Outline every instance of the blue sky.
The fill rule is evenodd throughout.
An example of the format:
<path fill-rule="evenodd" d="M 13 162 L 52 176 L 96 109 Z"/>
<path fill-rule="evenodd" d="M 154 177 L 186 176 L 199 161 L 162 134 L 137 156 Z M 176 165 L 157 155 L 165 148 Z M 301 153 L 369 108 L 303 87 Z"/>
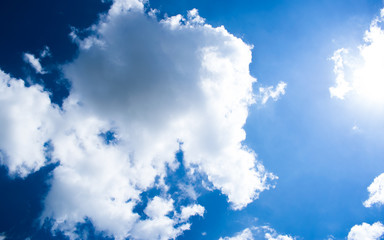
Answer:
<path fill-rule="evenodd" d="M 155 0 L 144 3 L 140 0 L 36 2 L 4 0 L 0 4 L 0 24 L 3 36 L 0 40 L 0 129 L 0 239 L 215 239 L 219 240 L 366 239 L 384 239 L 384 163 L 384 71 L 380 69 L 384 62 L 383 2 L 378 0 L 354 1 L 250 1 L 197 1 Z"/>

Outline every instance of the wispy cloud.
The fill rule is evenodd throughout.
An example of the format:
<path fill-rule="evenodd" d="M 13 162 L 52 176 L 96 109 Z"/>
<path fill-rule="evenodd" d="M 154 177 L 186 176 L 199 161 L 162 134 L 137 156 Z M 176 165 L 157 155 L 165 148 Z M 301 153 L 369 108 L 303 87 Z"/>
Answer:
<path fill-rule="evenodd" d="M 281 97 L 279 96 L 285 95 L 287 84 L 284 82 L 279 82 L 276 87 L 271 86 L 267 87 L 260 87 L 259 89 L 259 93 L 258 98 L 261 99 L 261 103 L 264 104 L 266 104 L 269 99 L 276 101 Z"/>
<path fill-rule="evenodd" d="M 24 56 L 24 61 L 32 66 L 36 72 L 37 73 L 41 74 L 45 74 L 46 73 L 42 67 L 40 63 L 40 59 L 35 57 L 34 55 L 29 53 L 25 53 Z"/>

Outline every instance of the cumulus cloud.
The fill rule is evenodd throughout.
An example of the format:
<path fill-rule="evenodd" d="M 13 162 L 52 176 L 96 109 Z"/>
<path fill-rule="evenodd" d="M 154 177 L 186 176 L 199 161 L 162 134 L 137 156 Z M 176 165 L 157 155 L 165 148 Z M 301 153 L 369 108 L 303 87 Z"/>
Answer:
<path fill-rule="evenodd" d="M 348 240 L 379 240 L 384 234 L 384 226 L 381 222 L 377 222 L 371 225 L 366 223 L 362 223 L 361 225 L 356 225 L 352 227 L 348 235 Z"/>
<path fill-rule="evenodd" d="M 366 101 L 380 103 L 384 103 L 384 96 L 382 93 L 384 90 L 384 70 L 382 67 L 384 63 L 384 32 L 382 28 L 384 13 L 382 9 L 380 17 L 375 18 L 372 22 L 369 29 L 365 33 L 364 39 L 364 44 L 358 46 L 358 54 L 353 54 L 347 49 L 342 48 L 334 52 L 332 59 L 334 62 L 334 72 L 336 76 L 336 85 L 329 88 L 331 97 L 335 97 L 343 100 L 348 93 L 355 93 Z"/>
<path fill-rule="evenodd" d="M 72 239 L 78 238 L 75 232 L 77 224 L 91 221 L 96 230 L 119 239 L 173 239 L 190 227 L 189 219 L 193 216 L 203 216 L 205 209 L 196 203 L 176 207 L 164 180 L 168 170 L 176 170 L 180 163 L 175 158 L 176 151 L 183 151 L 183 164 L 190 177 L 196 174 L 209 181 L 211 186 L 226 195 L 233 209 L 241 209 L 257 198 L 261 192 L 271 187 L 271 180 L 278 178 L 265 170 L 263 165 L 256 160 L 256 154 L 243 143 L 246 136 L 243 127 L 247 118 L 249 106 L 256 101 L 251 86 L 257 80 L 250 75 L 251 47 L 222 27 L 212 27 L 205 22 L 196 9 L 189 11 L 186 17 L 178 15 L 158 21 L 144 12 L 144 1 L 128 0 L 116 0 L 107 14 L 96 24 L 90 28 L 91 34 L 82 40 L 72 31 L 72 37 L 79 46 L 79 52 L 76 59 L 62 67 L 65 77 L 72 82 L 72 90 L 60 110 L 50 102 L 49 95 L 38 86 L 25 87 L 22 80 L 16 80 L 1 71 L 0 117 L 2 133 L 0 137 L 1 161 L 13 172 L 24 176 L 44 165 L 46 159 L 44 147 L 48 141 L 52 146 L 51 159 L 59 164 L 53 171 L 50 191 L 45 200 L 45 209 L 40 220 L 53 219 L 53 231 L 60 230 Z M 281 83 L 274 89 L 265 90 L 266 97 L 275 99 L 284 92 L 285 84 Z M 161 194 L 145 201 L 142 194 L 152 188 L 160 189 Z M 197 200 L 195 190 L 190 188 L 185 196 L 193 195 L 191 202 Z M 107 133 L 111 133 L 113 141 L 106 140 Z M 141 212 L 136 209 L 141 204 L 145 209 Z"/>
<path fill-rule="evenodd" d="M 0 70 L 0 157 L 1 163 L 7 166 L 11 174 L 16 174 L 23 177 L 37 170 L 45 164 L 45 145 L 50 139 L 51 134 L 54 130 L 53 120 L 58 117 L 59 112 L 55 106 L 51 104 L 48 93 L 43 91 L 43 88 L 37 85 L 26 87 L 23 80 L 19 80 L 14 78 Z"/>
<path fill-rule="evenodd" d="M 272 99 L 275 101 L 277 101 L 280 97 L 281 95 L 285 95 L 285 90 L 287 86 L 288 85 L 284 82 L 279 82 L 277 86 L 273 87 L 274 86 L 264 87 L 260 87 L 259 90 L 259 98 L 261 99 L 261 103 L 264 104 L 271 98 Z"/>
<path fill-rule="evenodd" d="M 140 159 L 140 165 L 153 165 L 154 159 L 159 167 L 166 163 L 171 164 L 181 141 L 186 165 L 206 175 L 215 187 L 227 195 L 234 208 L 242 208 L 255 199 L 260 192 L 268 188 L 268 179 L 274 179 L 273 175 L 266 172 L 261 164 L 256 161 L 256 154 L 241 143 L 245 138 L 244 126 L 248 112 L 248 106 L 254 102 L 252 84 L 256 80 L 249 75 L 249 64 L 251 60 L 250 46 L 227 32 L 223 27 L 215 28 L 201 22 L 196 10 L 192 10 L 186 20 L 179 15 L 167 18 L 159 22 L 140 13 L 134 12 L 129 14 L 115 15 L 97 26 L 97 32 L 84 41 L 98 37 L 94 44 L 80 52 L 79 57 L 72 63 L 64 67 L 66 76 L 73 83 L 72 98 L 76 98 L 99 119 L 110 118 L 118 131 L 124 145 L 134 153 L 134 159 Z M 160 167 L 147 176 L 151 179 L 162 171 Z"/>
<path fill-rule="evenodd" d="M 384 173 L 374 179 L 373 183 L 368 187 L 369 194 L 369 198 L 363 203 L 365 207 L 371 207 L 374 205 L 380 205 L 384 204 Z"/>
<path fill-rule="evenodd" d="M 231 237 L 220 238 L 219 240 L 252 240 L 256 239 L 277 240 L 295 240 L 296 238 L 286 235 L 278 234 L 276 230 L 268 226 L 260 226 L 256 227 L 248 228 L 245 229 L 241 232 L 236 234 L 235 236 Z"/>
<path fill-rule="evenodd" d="M 29 64 L 33 67 L 36 72 L 37 73 L 41 74 L 45 74 L 46 73 L 42 67 L 40 61 L 40 59 L 35 57 L 34 55 L 29 53 L 25 53 L 23 58 L 25 62 Z"/>

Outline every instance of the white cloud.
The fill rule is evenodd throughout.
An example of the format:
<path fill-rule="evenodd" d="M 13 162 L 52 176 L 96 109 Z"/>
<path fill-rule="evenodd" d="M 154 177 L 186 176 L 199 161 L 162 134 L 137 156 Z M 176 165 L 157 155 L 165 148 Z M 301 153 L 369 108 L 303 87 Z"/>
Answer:
<path fill-rule="evenodd" d="M 275 101 L 277 101 L 281 95 L 285 95 L 285 90 L 287 86 L 288 85 L 284 82 L 279 82 L 277 86 L 273 87 L 274 86 L 265 87 L 267 88 L 261 87 L 259 89 L 259 98 L 261 99 L 261 103 L 264 104 L 271 98 Z"/>
<path fill-rule="evenodd" d="M 45 74 L 46 73 L 42 67 L 40 63 L 40 62 L 39 58 L 36 58 L 33 54 L 27 53 L 25 53 L 24 56 L 24 61 L 29 64 L 35 69 L 36 73 L 43 74 Z"/>
<path fill-rule="evenodd" d="M 263 226 L 256 229 L 261 230 L 265 232 L 265 234 L 264 236 L 266 240 L 293 240 L 297 239 L 288 235 L 279 234 L 272 228 L 268 226 Z"/>
<path fill-rule="evenodd" d="M 384 226 L 381 222 L 377 222 L 371 225 L 366 223 L 362 223 L 361 225 L 356 225 L 352 227 L 348 235 L 348 240 L 378 240 L 383 236 L 384 232 Z"/>
<path fill-rule="evenodd" d="M 336 76 L 336 86 L 334 87 L 330 87 L 329 89 L 331 97 L 336 97 L 340 99 L 344 99 L 344 97 L 348 92 L 352 90 L 351 84 L 347 81 L 345 79 L 343 56 L 341 55 L 349 53 L 347 52 L 349 51 L 343 48 L 336 51 L 335 50 L 333 57 L 331 57 L 331 60 L 333 60 L 335 65 L 334 66 L 334 72 Z"/>
<path fill-rule="evenodd" d="M 245 133 L 242 128 L 247 117 L 248 106 L 253 103 L 252 84 L 256 80 L 249 75 L 249 64 L 251 60 L 250 46 L 227 32 L 223 27 L 215 28 L 195 20 L 198 16 L 194 9 L 184 23 L 171 17 L 160 22 L 136 12 L 129 14 L 117 15 L 98 25 L 96 34 L 103 45 L 95 44 L 80 52 L 79 57 L 65 68 L 66 77 L 73 82 L 72 98 L 78 98 L 86 108 L 99 118 L 110 118 L 114 123 L 127 149 L 131 150 L 143 166 L 151 165 L 155 159 L 159 167 L 147 176 L 151 180 L 158 174 L 164 174 L 160 167 L 173 161 L 173 155 L 178 149 L 180 139 L 187 167 L 196 166 L 198 171 L 207 175 L 215 187 L 227 195 L 234 208 L 242 208 L 255 199 L 261 191 L 268 189 L 268 180 L 275 177 L 266 172 L 261 164 L 256 162 L 256 154 L 241 143 L 245 138 Z"/>
<path fill-rule="evenodd" d="M 2 73 L 2 91 L 7 94 L 0 95 L 1 111 L 0 118 L 5 134 L 1 135 L 0 147 L 7 157 L 1 159 L 11 170 L 24 176 L 42 166 L 45 162 L 44 143 L 50 140 L 53 146 L 52 159 L 60 163 L 53 171 L 52 185 L 45 202 L 45 209 L 41 219 L 50 218 L 54 220 L 53 230 L 60 230 L 73 239 L 77 237 L 74 231 L 77 223 L 82 223 L 87 219 L 92 222 L 96 230 L 119 239 L 130 237 L 134 239 L 164 239 L 175 238 L 190 227 L 189 218 L 195 215 L 203 216 L 205 209 L 199 205 L 177 206 L 180 212 L 175 211 L 175 201 L 168 196 L 164 180 L 168 167 L 175 169 L 178 165 L 174 154 L 182 148 L 186 172 L 203 175 L 213 187 L 225 194 L 234 209 L 241 209 L 258 197 L 260 193 L 270 187 L 270 180 L 278 178 L 265 170 L 253 151 L 243 144 L 246 136 L 243 128 L 248 114 L 248 107 L 256 101 L 252 91 L 252 84 L 257 80 L 250 75 L 251 47 L 222 27 L 215 28 L 205 23 L 196 9 L 189 11 L 186 18 L 179 15 L 159 21 L 146 15 L 143 10 L 143 1 L 119 0 L 114 2 L 107 16 L 102 17 L 99 23 L 91 27 L 94 33 L 85 39 L 79 39 L 75 32 L 71 34 L 79 45 L 79 53 L 77 58 L 63 67 L 65 76 L 72 84 L 70 96 L 65 100 L 61 112 L 50 103 L 48 94 L 36 86 L 25 88 L 22 81 L 10 79 L 8 75 Z M 136 206 L 145 202 L 140 194 L 154 187 L 160 189 L 162 194 L 151 199 L 144 210 L 145 220 L 135 210 Z M 269 89 L 267 94 L 274 99 L 284 92 L 285 85 L 281 82 L 275 90 Z M 114 131 L 116 140 L 109 145 L 101 135 L 108 131 Z M 197 196 L 190 188 L 186 195 Z"/>
<path fill-rule="evenodd" d="M 256 239 L 277 240 L 295 240 L 296 238 L 286 235 L 278 234 L 275 229 L 272 228 L 268 226 L 259 226 L 257 227 L 247 228 L 245 229 L 241 232 L 236 234 L 235 236 L 231 237 L 220 238 L 219 240 L 252 240 Z"/>
<path fill-rule="evenodd" d="M 241 232 L 236 234 L 235 236 L 231 237 L 220 238 L 219 240 L 251 240 L 255 239 L 253 237 L 252 231 L 248 228 L 245 229 Z"/>
<path fill-rule="evenodd" d="M 205 211 L 204 207 L 200 206 L 202 205 L 194 204 L 194 205 L 183 207 L 182 206 L 180 218 L 183 220 L 188 220 L 191 216 L 200 215 L 198 216 L 203 216 Z"/>
<path fill-rule="evenodd" d="M 146 0 L 114 0 L 112 5 L 108 13 L 108 15 L 113 17 L 114 16 L 118 15 L 125 14 L 130 11 L 135 11 L 142 12 L 144 8 L 144 3 L 148 1 Z"/>
<path fill-rule="evenodd" d="M 204 208 L 200 205 L 196 205 L 183 207 L 181 213 L 175 213 L 173 218 L 167 216 L 171 211 L 175 212 L 173 205 L 173 200 L 169 200 L 155 197 L 148 205 L 144 211 L 149 218 L 145 220 L 139 221 L 133 230 L 132 235 L 134 239 L 174 239 L 178 236 L 184 231 L 190 229 L 190 224 L 186 223 L 191 216 L 198 215 L 202 216 L 204 212 Z"/>
<path fill-rule="evenodd" d="M 377 103 L 384 104 L 384 96 L 382 93 L 384 90 L 384 68 L 382 67 L 384 64 L 384 32 L 381 26 L 383 22 L 383 9 L 381 16 L 374 19 L 371 24 L 369 30 L 365 31 L 364 44 L 358 46 L 358 54 L 354 55 L 344 48 L 335 51 L 334 55 L 331 59 L 335 62 L 334 70 L 336 77 L 336 86 L 329 88 L 331 97 L 336 97 L 343 100 L 347 94 L 351 92 L 355 93 L 365 101 L 372 103 Z"/>
<path fill-rule="evenodd" d="M 384 173 L 374 179 L 373 183 L 368 187 L 369 195 L 369 199 L 364 202 L 364 206 L 367 207 L 371 207 L 376 204 L 379 205 L 380 205 L 384 204 Z"/>
<path fill-rule="evenodd" d="M 54 128 L 52 122 L 58 115 L 58 111 L 56 107 L 51 104 L 48 93 L 44 92 L 41 86 L 35 85 L 26 88 L 23 81 L 12 78 L 7 74 L 0 70 L 0 157 L 1 163 L 7 166 L 11 174 L 17 174 L 23 177 L 32 172 L 37 170 L 45 164 L 44 148 L 44 144 L 49 141 L 50 137 Z"/>

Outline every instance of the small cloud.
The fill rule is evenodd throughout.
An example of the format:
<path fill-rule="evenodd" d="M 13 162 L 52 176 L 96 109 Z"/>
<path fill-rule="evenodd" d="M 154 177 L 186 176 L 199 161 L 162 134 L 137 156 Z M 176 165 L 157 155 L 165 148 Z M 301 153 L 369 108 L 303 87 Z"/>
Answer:
<path fill-rule="evenodd" d="M 334 87 L 330 87 L 329 89 L 331 97 L 335 97 L 340 99 L 344 99 L 345 95 L 352 90 L 352 87 L 351 87 L 349 82 L 345 80 L 344 66 L 343 55 L 348 53 L 348 49 L 341 48 L 334 52 L 334 55 L 329 59 L 333 61 L 334 61 L 334 70 L 333 70 L 336 76 L 336 84 Z"/>
<path fill-rule="evenodd" d="M 253 235 L 250 229 L 248 228 L 245 229 L 241 232 L 236 234 L 235 236 L 231 237 L 220 238 L 219 240 L 254 240 Z"/>
<path fill-rule="evenodd" d="M 148 12 L 147 14 L 151 17 L 156 19 L 158 14 L 161 12 L 157 9 L 153 9 L 151 8 Z"/>
<path fill-rule="evenodd" d="M 25 53 L 23 58 L 25 62 L 29 64 L 35 69 L 36 73 L 43 74 L 45 74 L 46 73 L 42 67 L 40 63 L 40 59 L 35 57 L 34 55 L 29 53 Z"/>
<path fill-rule="evenodd" d="M 276 230 L 268 226 L 259 226 L 257 227 L 247 228 L 240 232 L 231 237 L 220 238 L 219 240 L 252 240 L 256 239 L 275 240 L 295 240 L 296 238 L 297 237 L 292 237 L 288 235 L 279 234 Z"/>
<path fill-rule="evenodd" d="M 274 86 L 265 87 L 267 88 L 261 87 L 259 89 L 259 98 L 261 99 L 261 103 L 264 104 L 271 98 L 275 101 L 277 101 L 281 95 L 285 95 L 285 90 L 287 86 L 287 83 L 283 82 L 279 82 L 277 86 L 273 87 Z"/>
<path fill-rule="evenodd" d="M 47 46 L 46 45 L 42 51 L 41 50 L 40 56 L 41 58 L 50 57 L 51 57 L 51 52 L 49 47 Z"/>
<path fill-rule="evenodd" d="M 324 240 L 335 240 L 335 237 L 332 235 L 331 235 L 327 236 L 328 237 Z"/>
<path fill-rule="evenodd" d="M 361 129 L 355 124 L 352 128 L 352 130 L 357 131 Z"/>

